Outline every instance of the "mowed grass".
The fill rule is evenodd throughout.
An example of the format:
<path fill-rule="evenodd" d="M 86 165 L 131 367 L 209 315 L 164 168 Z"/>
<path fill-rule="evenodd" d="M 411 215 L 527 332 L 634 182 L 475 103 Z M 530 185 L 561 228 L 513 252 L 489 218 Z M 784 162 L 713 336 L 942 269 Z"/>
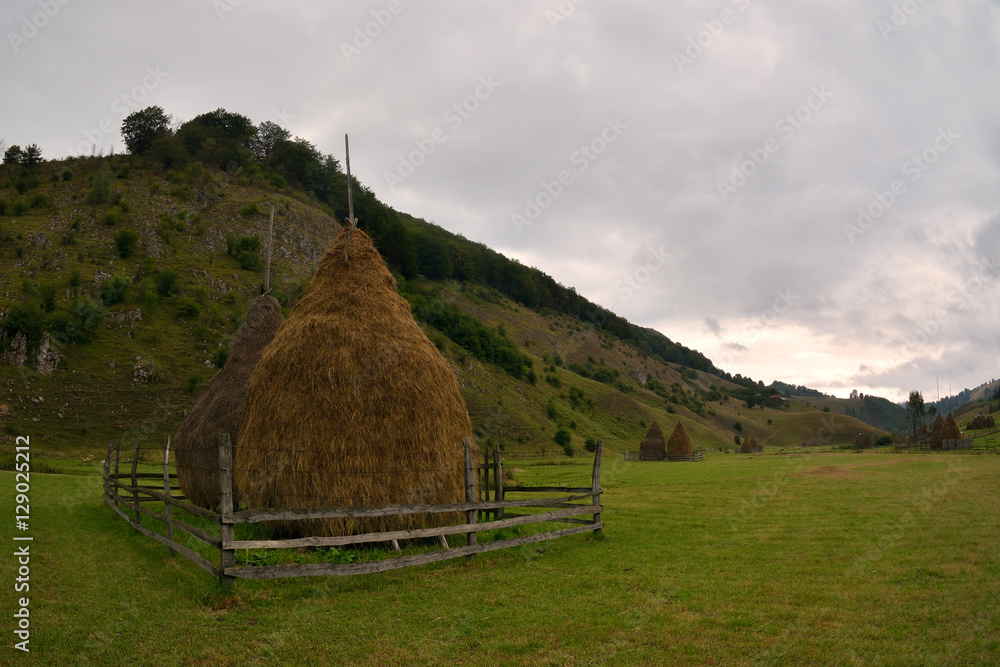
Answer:
<path fill-rule="evenodd" d="M 358 577 L 238 582 L 228 592 L 194 565 L 139 534 L 101 505 L 101 479 L 92 476 L 32 475 L 32 654 L 14 659 L 6 648 L 2 664 L 274 665 L 379 664 L 677 664 L 772 665 L 803 664 L 1000 664 L 1000 456 L 822 453 L 809 456 L 750 456 L 711 454 L 701 463 L 624 463 L 609 456 L 604 462 L 605 530 L 598 539 L 578 536 L 419 568 Z M 566 465 L 508 462 L 521 483 L 587 484 L 591 465 L 581 457 Z M 14 558 L 0 557 L 0 571 L 13 598 Z M 13 473 L 0 473 L 0 484 L 13 489 Z"/>

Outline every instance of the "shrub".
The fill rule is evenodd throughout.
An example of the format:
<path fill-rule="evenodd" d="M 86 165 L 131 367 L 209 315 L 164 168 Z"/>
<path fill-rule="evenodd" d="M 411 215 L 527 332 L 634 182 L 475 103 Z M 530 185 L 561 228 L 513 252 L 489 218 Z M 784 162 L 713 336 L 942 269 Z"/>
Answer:
<path fill-rule="evenodd" d="M 247 250 L 240 253 L 237 258 L 237 261 L 241 269 L 252 271 L 259 271 L 263 266 L 263 259 L 258 252 Z"/>
<path fill-rule="evenodd" d="M 733 427 L 736 431 L 741 432 L 742 430 L 742 426 L 741 422 L 734 422 Z"/>
<path fill-rule="evenodd" d="M 61 177 L 62 181 L 66 182 L 71 181 L 73 174 L 72 170 L 67 169 L 65 170 L 64 170 Z"/>
<path fill-rule="evenodd" d="M 87 199 L 88 203 L 95 204 L 101 204 L 107 202 L 111 196 L 110 173 L 110 169 L 107 163 L 104 163 L 94 176 L 92 181 L 91 186 Z"/>
<path fill-rule="evenodd" d="M 120 258 L 125 259 L 130 257 L 136 249 L 139 238 L 137 233 L 130 229 L 125 229 L 118 232 L 114 237 L 114 241 L 117 252 Z"/>
<path fill-rule="evenodd" d="M 37 193 L 31 197 L 29 204 L 30 208 L 52 208 L 52 200 L 51 196 L 45 193 Z"/>
<path fill-rule="evenodd" d="M 84 296 L 75 302 L 69 313 L 69 317 L 65 323 L 60 338 L 65 343 L 87 343 L 92 339 L 94 331 L 98 329 L 104 317 L 103 306 L 98 302 L 89 296 Z"/>
<path fill-rule="evenodd" d="M 81 270 L 78 268 L 74 268 L 71 272 L 69 280 L 69 285 L 74 288 L 79 287 L 82 277 Z"/>
<path fill-rule="evenodd" d="M 99 295 L 102 303 L 106 306 L 115 305 L 124 301 L 128 289 L 131 285 L 131 281 L 127 277 L 119 275 L 115 275 L 104 280 L 101 284 L 99 290 Z"/>
<path fill-rule="evenodd" d="M 12 214 L 15 216 L 22 216 L 26 214 L 29 210 L 29 205 L 27 201 L 22 199 L 19 199 L 14 202 L 12 210 Z"/>
<path fill-rule="evenodd" d="M 47 313 L 51 313 L 55 310 L 58 291 L 56 285 L 50 282 L 45 282 L 38 285 L 38 294 L 42 310 Z"/>
<path fill-rule="evenodd" d="M 123 215 L 121 209 L 114 207 L 104 213 L 101 218 L 102 225 L 110 226 L 117 226 L 123 219 Z"/>
<path fill-rule="evenodd" d="M 184 297 L 179 302 L 177 310 L 177 315 L 182 318 L 194 318 L 201 314 L 201 309 L 199 304 L 189 297 Z"/>
<path fill-rule="evenodd" d="M 166 269 L 157 274 L 156 279 L 156 291 L 159 296 L 165 298 L 172 296 L 175 292 L 179 275 L 177 271 L 173 269 Z"/>
<path fill-rule="evenodd" d="M 741 440 L 739 435 L 734 435 L 734 442 L 736 445 L 740 445 L 741 444 Z"/>
<path fill-rule="evenodd" d="M 157 227 L 157 232 L 162 241 L 168 246 L 172 245 L 172 233 L 174 229 L 174 224 L 173 219 L 169 214 L 165 214 L 160 220 Z"/>
<path fill-rule="evenodd" d="M 241 207 L 240 214 L 245 217 L 251 217 L 255 215 L 259 215 L 260 211 L 256 203 L 251 202 L 242 208 Z"/>
<path fill-rule="evenodd" d="M 565 447 L 566 445 L 571 443 L 572 437 L 570 432 L 562 428 L 558 428 L 552 439 L 559 445 Z"/>
<path fill-rule="evenodd" d="M 585 442 L 585 447 L 586 451 L 592 453 L 596 452 L 597 448 L 597 442 L 592 438 L 588 438 Z"/>
<path fill-rule="evenodd" d="M 224 346 L 217 349 L 213 358 L 213 362 L 216 367 L 220 369 L 224 367 L 228 359 L 229 355 L 229 351 L 227 347 Z"/>
<path fill-rule="evenodd" d="M 190 375 L 187 379 L 187 386 L 188 392 L 193 394 L 196 390 L 203 380 L 203 375 L 196 373 Z"/>
<path fill-rule="evenodd" d="M 4 199 L 0 199 L 0 215 L 6 215 L 8 211 L 9 207 L 9 202 Z"/>
<path fill-rule="evenodd" d="M 284 189 L 287 185 L 286 179 L 279 174 L 275 173 L 270 177 L 270 183 L 274 188 L 279 189 Z"/>
<path fill-rule="evenodd" d="M 31 342 L 39 340 L 45 327 L 45 316 L 38 302 L 33 299 L 20 304 L 15 304 L 0 323 L 0 327 L 11 336 L 21 333 Z"/>

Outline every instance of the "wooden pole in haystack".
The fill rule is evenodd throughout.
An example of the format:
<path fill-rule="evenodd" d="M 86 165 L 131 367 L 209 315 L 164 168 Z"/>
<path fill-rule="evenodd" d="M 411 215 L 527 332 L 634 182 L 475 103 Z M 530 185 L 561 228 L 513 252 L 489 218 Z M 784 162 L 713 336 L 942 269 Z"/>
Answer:
<path fill-rule="evenodd" d="M 273 225 L 275 209 L 273 202 L 269 202 L 270 210 L 270 215 L 268 239 L 266 265 L 264 286 L 265 294 L 270 293 L 270 270 L 272 254 L 273 232 Z"/>
<path fill-rule="evenodd" d="M 348 249 L 351 233 L 356 226 L 358 222 L 354 215 L 354 211 L 352 190 L 349 148 L 349 137 L 345 133 L 345 148 L 347 183 L 348 204 L 349 208 L 348 217 L 348 231 L 344 246 L 344 262 L 348 264 Z"/>

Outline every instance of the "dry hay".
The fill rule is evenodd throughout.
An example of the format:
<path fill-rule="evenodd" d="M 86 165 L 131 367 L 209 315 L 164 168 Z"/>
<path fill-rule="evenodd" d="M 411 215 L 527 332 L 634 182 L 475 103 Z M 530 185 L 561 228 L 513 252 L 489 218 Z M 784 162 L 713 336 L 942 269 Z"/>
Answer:
<path fill-rule="evenodd" d="M 298 508 L 465 502 L 464 442 L 467 438 L 478 461 L 470 419 L 452 369 L 413 319 L 407 302 L 396 292 L 396 283 L 368 236 L 356 228 L 350 239 L 348 265 L 344 261 L 345 231 L 331 242 L 302 298 L 265 352 L 251 378 L 234 466 L 236 484 L 243 492 L 247 508 Z M 274 525 L 281 534 L 337 535 L 432 526 L 458 522 L 465 516 L 453 513 L 356 519 L 309 520 Z"/>
<path fill-rule="evenodd" d="M 764 450 L 762 446 L 754 435 L 751 435 L 745 439 L 741 445 L 741 453 L 760 453 Z"/>
<path fill-rule="evenodd" d="M 929 433 L 930 441 L 930 449 L 941 449 L 942 447 L 941 440 L 942 442 L 942 432 L 945 422 L 939 413 L 938 413 L 933 423 Z"/>
<path fill-rule="evenodd" d="M 693 450 L 690 438 L 682 422 L 679 420 L 667 443 L 666 448 L 668 456 L 683 456 L 692 454 Z"/>
<path fill-rule="evenodd" d="M 235 440 L 251 375 L 261 357 L 263 349 L 274 337 L 282 323 L 279 302 L 269 295 L 262 295 L 253 301 L 229 348 L 230 352 L 227 362 L 215 375 L 207 388 L 189 412 L 175 435 L 174 447 L 179 483 L 186 497 L 197 505 L 213 509 L 218 505 L 220 497 L 218 464 L 219 460 L 218 446 L 220 434 L 227 433 Z"/>
<path fill-rule="evenodd" d="M 939 445 L 940 447 L 940 441 L 947 440 L 959 440 L 962 436 L 961 432 L 951 412 L 944 421 L 943 427 L 941 428 Z"/>
<path fill-rule="evenodd" d="M 640 460 L 662 460 L 666 454 L 666 443 L 661 428 L 655 419 L 650 426 L 645 437 L 640 444 Z"/>
<path fill-rule="evenodd" d="M 996 427 L 994 416 L 980 413 L 967 423 L 967 430 L 978 430 Z"/>

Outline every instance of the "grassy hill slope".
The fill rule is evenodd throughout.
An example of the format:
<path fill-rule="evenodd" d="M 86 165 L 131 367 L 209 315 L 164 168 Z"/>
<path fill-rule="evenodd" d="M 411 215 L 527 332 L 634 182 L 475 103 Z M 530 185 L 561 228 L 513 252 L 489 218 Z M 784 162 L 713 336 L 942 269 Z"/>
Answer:
<path fill-rule="evenodd" d="M 44 162 L 33 175 L 8 166 L 0 168 L 0 318 L 11 331 L 0 335 L 0 355 L 11 349 L 15 322 L 28 332 L 28 363 L 0 366 L 0 419 L 5 437 L 32 433 L 48 455 L 83 459 L 102 449 L 110 438 L 157 440 L 174 431 L 225 355 L 225 348 L 262 281 L 263 248 L 247 240 L 267 238 L 269 202 L 276 206 L 272 288 L 287 310 L 293 306 L 328 241 L 339 229 L 332 210 L 297 192 L 261 187 L 242 175 L 193 167 L 182 171 L 137 168 L 129 157 Z M 479 359 L 432 326 L 424 329 L 455 367 L 479 440 L 520 454 L 565 455 L 552 438 L 560 428 L 572 434 L 569 447 L 581 452 L 586 441 L 602 438 L 612 451 L 635 449 L 653 418 L 668 432 L 683 418 L 696 445 L 714 452 L 735 447 L 734 436 L 756 435 L 768 448 L 793 446 L 830 431 L 832 444 L 847 443 L 857 432 L 875 430 L 850 417 L 830 416 L 797 400 L 784 409 L 747 407 L 725 393 L 740 387 L 716 376 L 646 356 L 608 331 L 565 314 L 521 306 L 488 287 L 415 278 L 399 280 L 406 295 L 418 291 L 434 304 L 454 307 L 508 337 L 532 363 L 531 373 L 520 378 Z M 44 337 L 60 359 L 53 374 L 42 374 L 35 358 Z M 124 258 L 116 241 L 127 229 L 135 233 L 134 249 Z M 110 183 L 103 201 L 93 195 L 110 173 Z"/>

